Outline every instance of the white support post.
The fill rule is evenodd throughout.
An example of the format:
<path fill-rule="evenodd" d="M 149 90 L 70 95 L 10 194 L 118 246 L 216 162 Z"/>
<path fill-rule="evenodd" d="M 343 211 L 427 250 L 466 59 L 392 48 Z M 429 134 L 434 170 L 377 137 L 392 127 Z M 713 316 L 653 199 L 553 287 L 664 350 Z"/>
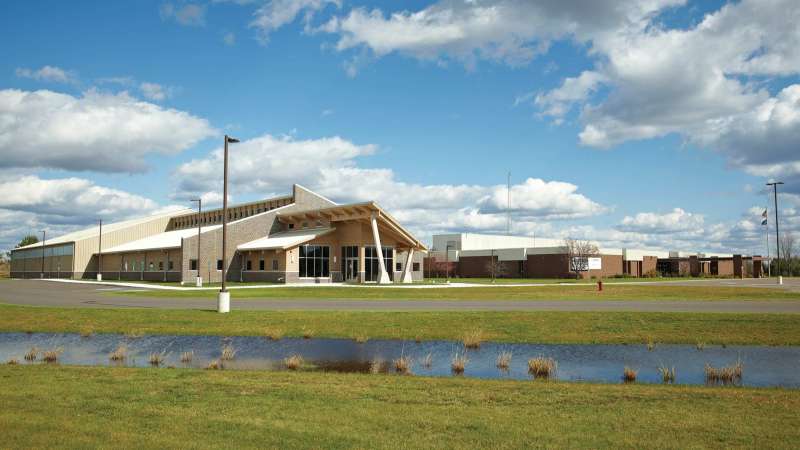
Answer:
<path fill-rule="evenodd" d="M 377 281 L 378 284 L 390 284 L 391 280 L 389 277 L 385 266 L 380 239 L 377 225 L 376 214 L 372 212 L 371 219 L 371 224 L 375 246 L 379 263 L 379 275 Z"/>
<path fill-rule="evenodd" d="M 402 283 L 412 283 L 413 281 L 411 271 L 413 260 L 414 249 L 410 248 L 407 253 L 404 269 L 402 277 Z"/>

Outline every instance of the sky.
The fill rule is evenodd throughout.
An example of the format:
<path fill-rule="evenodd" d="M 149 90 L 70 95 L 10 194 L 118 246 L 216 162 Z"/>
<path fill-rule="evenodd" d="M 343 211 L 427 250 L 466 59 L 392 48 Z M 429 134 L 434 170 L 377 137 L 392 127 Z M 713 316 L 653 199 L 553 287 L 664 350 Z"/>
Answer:
<path fill-rule="evenodd" d="M 288 193 L 296 182 L 341 203 L 375 200 L 424 241 L 444 232 L 505 233 L 510 210 L 512 234 L 595 240 L 605 247 L 764 254 L 767 240 L 760 216 L 768 205 L 774 234 L 773 203 L 764 183 L 780 179 L 780 230 L 800 233 L 800 7 L 796 0 L 689 1 L 675 0 L 474 0 L 402 1 L 296 0 L 50 1 L 27 0 L 0 3 L 0 211 L 0 250 L 13 248 L 27 233 L 55 236 L 92 225 L 193 206 L 188 200 L 201 196 L 208 206 L 222 203 L 221 147 L 224 133 L 242 140 L 230 148 L 231 202 L 244 202 Z"/>

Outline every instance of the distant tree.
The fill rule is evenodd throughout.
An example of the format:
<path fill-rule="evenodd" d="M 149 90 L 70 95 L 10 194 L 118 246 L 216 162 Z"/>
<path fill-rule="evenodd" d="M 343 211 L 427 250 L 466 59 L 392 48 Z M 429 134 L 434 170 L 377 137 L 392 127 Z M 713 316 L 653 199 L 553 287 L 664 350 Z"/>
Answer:
<path fill-rule="evenodd" d="M 501 277 L 501 278 L 507 274 L 506 265 L 502 263 L 499 259 L 497 255 L 492 255 L 485 265 L 485 269 L 487 273 L 489 273 L 493 281 L 496 278 Z"/>
<path fill-rule="evenodd" d="M 20 243 L 15 246 L 15 248 L 19 248 L 25 246 L 38 243 L 39 241 L 36 235 L 26 235 L 20 242 Z"/>
<path fill-rule="evenodd" d="M 791 233 L 786 232 L 782 235 L 780 240 L 780 244 L 781 258 L 788 261 L 792 259 L 796 255 L 797 251 L 797 244 L 796 237 Z"/>
<path fill-rule="evenodd" d="M 580 278 L 580 272 L 588 270 L 588 258 L 599 254 L 599 250 L 597 246 L 589 241 L 580 240 L 571 238 L 565 238 L 563 248 L 569 259 L 570 269 L 575 275 L 576 279 Z"/>

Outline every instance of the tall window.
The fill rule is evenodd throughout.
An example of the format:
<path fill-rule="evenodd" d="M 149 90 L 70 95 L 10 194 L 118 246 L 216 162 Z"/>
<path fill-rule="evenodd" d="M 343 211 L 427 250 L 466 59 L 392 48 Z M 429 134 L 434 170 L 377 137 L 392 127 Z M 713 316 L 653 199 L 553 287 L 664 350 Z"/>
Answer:
<path fill-rule="evenodd" d="M 310 245 L 304 245 L 299 248 L 299 277 L 330 277 L 329 266 L 329 259 L 330 251 L 328 246 Z"/>
<path fill-rule="evenodd" d="M 379 263 L 377 250 L 374 246 L 365 247 L 365 275 L 366 281 L 377 281 L 379 272 Z M 394 266 L 393 259 L 393 249 L 390 247 L 382 247 L 382 249 L 384 264 L 390 279 L 393 279 L 393 271 L 391 270 Z"/>
<path fill-rule="evenodd" d="M 259 261 L 259 269 L 260 271 L 264 271 L 265 269 L 265 261 L 262 256 L 262 258 Z"/>
<path fill-rule="evenodd" d="M 197 270 L 197 259 L 190 259 L 190 270 Z"/>

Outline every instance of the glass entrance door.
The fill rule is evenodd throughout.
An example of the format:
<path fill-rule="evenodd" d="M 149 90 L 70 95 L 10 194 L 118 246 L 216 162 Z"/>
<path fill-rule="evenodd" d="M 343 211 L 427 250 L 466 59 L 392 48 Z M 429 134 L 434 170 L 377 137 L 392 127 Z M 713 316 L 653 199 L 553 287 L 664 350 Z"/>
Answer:
<path fill-rule="evenodd" d="M 342 248 L 342 274 L 345 282 L 359 282 L 359 263 L 358 246 L 346 246 Z"/>

